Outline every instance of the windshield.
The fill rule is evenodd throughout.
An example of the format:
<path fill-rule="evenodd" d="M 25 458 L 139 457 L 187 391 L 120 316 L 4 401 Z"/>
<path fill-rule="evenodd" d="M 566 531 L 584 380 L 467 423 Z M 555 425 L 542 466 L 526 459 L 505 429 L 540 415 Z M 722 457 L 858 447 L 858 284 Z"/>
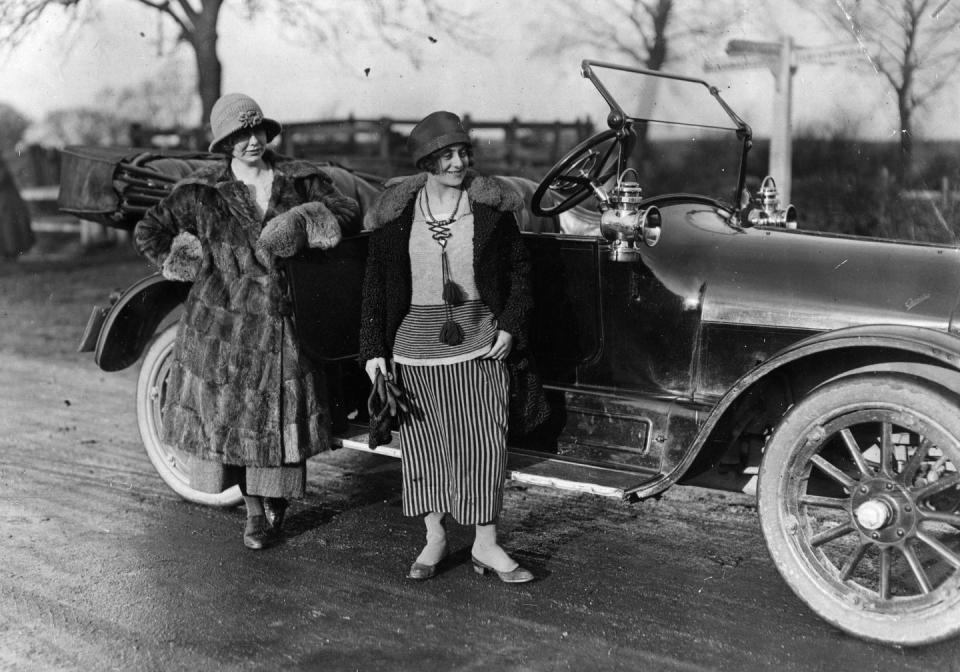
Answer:
<path fill-rule="evenodd" d="M 583 61 L 582 75 L 590 80 L 607 103 L 614 123 L 618 117 L 628 121 L 639 137 L 629 164 L 639 171 L 645 196 L 682 192 L 699 194 L 730 203 L 742 189 L 740 170 L 745 141 L 750 135 L 750 129 L 705 81 L 692 78 L 592 61 Z"/>

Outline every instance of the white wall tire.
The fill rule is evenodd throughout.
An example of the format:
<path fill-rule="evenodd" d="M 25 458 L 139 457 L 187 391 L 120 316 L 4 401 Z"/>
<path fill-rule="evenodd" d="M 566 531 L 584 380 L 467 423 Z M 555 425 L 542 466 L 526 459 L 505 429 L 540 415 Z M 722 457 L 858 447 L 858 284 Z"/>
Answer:
<path fill-rule="evenodd" d="M 219 507 L 233 507 L 243 500 L 238 486 L 234 486 L 220 493 L 202 492 L 191 487 L 189 481 L 188 454 L 173 446 L 165 444 L 161 439 L 161 424 L 165 385 L 176 336 L 177 327 L 176 323 L 160 332 L 148 349 L 142 362 L 138 378 L 136 403 L 138 427 L 146 453 L 161 479 L 175 492 L 184 499 L 194 503 Z"/>

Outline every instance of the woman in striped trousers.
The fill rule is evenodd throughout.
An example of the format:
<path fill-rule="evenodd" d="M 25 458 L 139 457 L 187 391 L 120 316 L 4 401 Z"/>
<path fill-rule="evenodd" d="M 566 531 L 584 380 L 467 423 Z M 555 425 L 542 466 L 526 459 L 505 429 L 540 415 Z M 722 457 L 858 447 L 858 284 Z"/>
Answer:
<path fill-rule="evenodd" d="M 424 517 L 427 542 L 408 573 L 411 579 L 430 579 L 447 553 L 444 519 L 448 514 L 459 523 L 476 525 L 471 559 L 477 573 L 493 572 L 504 582 L 524 582 L 535 578 L 498 545 L 496 523 L 502 505 L 508 426 L 527 431 L 546 419 L 547 405 L 526 354 L 526 324 L 531 305 L 528 257 L 513 213 L 523 206 L 521 196 L 504 183 L 469 171 L 473 147 L 457 115 L 442 111 L 429 114 L 413 130 L 408 141 L 415 165 L 427 172 L 405 178 L 385 189 L 367 214 L 365 225 L 372 230 L 364 288 L 361 334 L 361 356 L 371 379 L 388 372 L 388 359 L 395 363 L 411 409 L 400 416 L 404 515 Z"/>

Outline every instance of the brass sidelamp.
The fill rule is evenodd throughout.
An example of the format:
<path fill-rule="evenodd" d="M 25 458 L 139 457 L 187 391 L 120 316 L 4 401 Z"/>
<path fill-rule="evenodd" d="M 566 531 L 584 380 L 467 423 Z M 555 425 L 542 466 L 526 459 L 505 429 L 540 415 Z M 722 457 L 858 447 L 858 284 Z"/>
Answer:
<path fill-rule="evenodd" d="M 642 191 L 635 169 L 630 168 L 622 172 L 608 196 L 599 189 L 598 198 L 602 214 L 600 227 L 602 236 L 611 243 L 610 258 L 615 261 L 633 262 L 640 258 L 639 239 L 652 248 L 660 239 L 662 219 L 659 209 L 654 206 L 641 209 Z M 633 180 L 626 180 L 628 173 L 633 173 Z"/>

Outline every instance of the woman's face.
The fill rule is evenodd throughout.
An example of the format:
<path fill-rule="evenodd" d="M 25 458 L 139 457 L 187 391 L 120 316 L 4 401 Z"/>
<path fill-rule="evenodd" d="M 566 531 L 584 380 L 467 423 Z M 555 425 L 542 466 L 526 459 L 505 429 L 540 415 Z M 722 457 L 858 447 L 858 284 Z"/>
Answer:
<path fill-rule="evenodd" d="M 261 126 L 248 129 L 242 129 L 232 134 L 227 138 L 226 143 L 230 150 L 231 156 L 235 159 L 249 164 L 257 163 L 263 155 L 267 145 L 265 129 Z"/>
<path fill-rule="evenodd" d="M 449 187 L 459 187 L 463 181 L 470 163 L 468 146 L 463 143 L 449 146 L 440 150 L 434 175 L 439 182 Z"/>

